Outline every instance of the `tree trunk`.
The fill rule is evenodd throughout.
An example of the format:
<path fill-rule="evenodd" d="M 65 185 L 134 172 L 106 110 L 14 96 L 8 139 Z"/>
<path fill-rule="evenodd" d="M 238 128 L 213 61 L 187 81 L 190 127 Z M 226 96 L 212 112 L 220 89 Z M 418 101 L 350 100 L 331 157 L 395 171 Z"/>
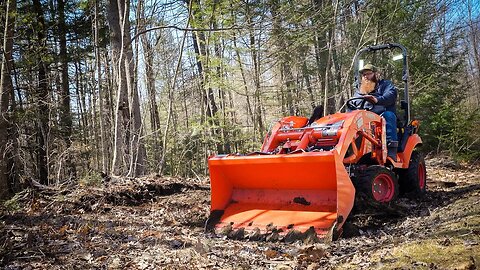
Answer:
<path fill-rule="evenodd" d="M 324 115 L 335 112 L 334 111 L 334 106 L 332 101 L 332 97 L 330 95 L 330 82 L 329 78 L 330 68 L 332 58 L 333 44 L 335 36 L 336 21 L 336 17 L 338 6 L 338 0 L 336 0 L 334 8 L 334 12 L 332 18 L 333 23 L 329 32 L 329 37 L 330 39 L 328 45 L 328 56 L 327 60 L 325 73 L 324 104 Z"/>
<path fill-rule="evenodd" d="M 143 51 L 145 70 L 145 76 L 149 108 L 150 122 L 150 126 L 153 134 L 153 147 L 152 151 L 154 160 L 159 161 L 161 157 L 162 148 L 159 139 L 157 139 L 161 137 L 160 126 L 160 118 L 156 98 L 156 94 L 154 62 L 154 50 L 150 40 L 148 38 L 148 32 L 140 36 Z M 147 22 L 147 18 L 145 18 L 145 12 L 144 1 L 140 0 L 138 3 L 138 8 L 141 15 L 138 26 L 139 32 L 146 30 Z M 154 168 L 155 172 L 160 168 Z"/>
<path fill-rule="evenodd" d="M 325 22 L 319 19 L 318 15 L 312 18 L 312 24 L 317 30 L 314 31 L 314 39 L 315 59 L 317 67 L 317 71 L 320 87 L 320 89 L 325 89 L 326 85 L 328 82 L 325 76 L 327 67 L 328 56 L 327 41 L 327 32 L 325 26 Z M 324 4 L 325 6 L 324 0 L 314 0 L 315 11 L 319 14 L 323 14 Z"/>
<path fill-rule="evenodd" d="M 111 173 L 115 174 L 139 176 L 145 173 L 145 156 L 146 154 L 142 136 L 142 125 L 138 92 L 134 82 L 134 77 L 133 54 L 130 41 L 129 6 L 129 0 L 110 0 L 108 7 L 108 20 L 111 31 L 110 41 L 112 46 L 113 70 L 113 85 L 117 90 L 116 94 L 115 115 L 115 128 L 114 149 Z"/>
<path fill-rule="evenodd" d="M 316 106 L 316 102 L 314 93 L 313 89 L 311 85 L 310 76 L 309 74 L 307 65 L 306 60 L 303 60 L 302 63 L 302 68 L 303 78 L 305 81 L 306 86 L 308 94 L 310 100 L 310 104 L 313 110 Z"/>
<path fill-rule="evenodd" d="M 292 70 L 291 66 L 292 58 L 288 52 L 286 40 L 284 36 L 283 30 L 281 24 L 281 19 L 282 14 L 280 11 L 279 1 L 275 0 L 271 2 L 271 11 L 273 19 L 272 24 L 272 36 L 275 40 L 276 48 L 279 59 L 279 65 L 281 77 L 280 83 L 283 84 L 278 88 L 286 90 L 282 92 L 282 97 L 285 97 L 285 104 L 282 104 L 282 108 L 285 108 L 283 113 L 287 113 L 290 115 L 295 115 L 294 97 L 295 87 L 295 81 Z"/>
<path fill-rule="evenodd" d="M 168 101 L 167 120 L 165 126 L 164 134 L 162 144 L 162 153 L 159 166 L 159 174 L 162 174 L 165 166 L 165 162 L 167 150 L 167 137 L 169 134 L 170 120 L 172 117 L 173 111 L 172 106 L 173 108 L 173 89 L 175 89 L 177 80 L 178 73 L 181 66 L 182 59 L 184 47 L 187 35 L 186 31 L 183 36 L 179 51 L 179 53 L 172 83 L 167 80 L 168 88 Z M 188 18 L 186 24 L 186 29 L 188 27 L 192 18 L 192 0 L 188 3 Z"/>
<path fill-rule="evenodd" d="M 261 95 L 260 90 L 261 85 L 260 82 L 260 67 L 258 54 L 255 46 L 257 46 L 254 33 L 252 29 L 250 29 L 249 34 L 252 61 L 254 66 L 254 83 L 255 87 L 254 94 L 255 122 L 255 123 L 258 128 L 258 132 L 261 140 L 264 133 L 265 128 L 264 127 L 262 113 Z"/>
<path fill-rule="evenodd" d="M 109 0 L 108 11 L 108 21 L 110 28 L 110 41 L 112 49 L 112 70 L 113 68 L 112 86 L 116 91 L 116 100 L 114 110 L 114 142 L 111 173 L 118 175 L 125 172 L 127 167 L 126 161 L 128 160 L 128 147 L 127 147 L 129 140 L 129 118 L 130 116 L 127 89 L 125 68 L 124 64 L 125 54 L 123 46 L 123 36 L 122 21 L 121 19 L 124 15 L 123 9 L 125 9 L 125 2 L 121 0 Z M 119 9 L 120 5 L 122 9 Z"/>
<path fill-rule="evenodd" d="M 197 57 L 197 67 L 200 75 L 202 79 L 202 89 L 207 93 L 203 94 L 207 112 L 208 117 L 213 118 L 216 114 L 218 110 L 215 99 L 214 93 L 212 87 L 206 87 L 209 78 L 207 69 L 205 61 L 202 60 L 202 58 L 206 57 L 207 53 L 205 43 L 206 45 L 206 39 L 204 34 L 200 32 L 201 33 L 193 33 L 193 41 L 195 53 Z"/>
<path fill-rule="evenodd" d="M 220 130 L 218 129 L 219 123 L 218 119 L 216 118 L 218 110 L 217 104 L 215 100 L 215 95 L 213 89 L 209 86 L 210 76 L 209 68 L 207 40 L 203 32 L 194 32 L 192 35 L 195 54 L 196 55 L 197 65 L 198 71 L 201 78 L 201 86 L 203 94 L 202 96 L 206 107 L 206 111 L 208 119 L 209 124 L 213 125 L 214 127 L 210 129 L 213 137 L 218 137 L 216 136 L 220 134 Z M 203 19 L 200 14 L 197 13 L 195 9 L 191 9 L 192 19 L 195 19 L 199 22 L 203 22 Z M 216 143 L 217 152 L 223 152 L 223 145 L 220 141 Z M 200 4 L 198 0 L 191 0 L 196 1 L 198 6 Z"/>
<path fill-rule="evenodd" d="M 68 57 L 67 52 L 66 31 L 67 31 L 65 23 L 65 0 L 58 0 L 58 18 L 59 44 L 60 50 L 59 55 L 60 61 L 61 79 L 60 106 L 60 120 L 62 132 L 62 135 L 66 142 L 69 147 L 71 143 L 70 138 L 72 131 L 72 121 L 70 107 L 70 95 L 69 91 L 68 70 Z"/>
<path fill-rule="evenodd" d="M 124 43 L 127 47 L 127 62 L 125 63 L 127 72 L 128 86 L 131 108 L 133 123 L 131 147 L 132 157 L 131 155 L 130 167 L 128 175 L 137 177 L 145 174 L 146 168 L 146 150 L 144 144 L 144 131 L 140 107 L 140 103 L 138 89 L 138 74 L 137 70 L 138 66 L 138 57 L 134 57 L 133 51 L 129 44 L 131 39 L 129 30 L 130 26 L 128 16 L 125 16 L 126 20 L 125 24 L 126 28 L 124 32 Z M 138 42 L 136 42 L 135 47 L 136 55 L 138 55 Z M 129 2 L 126 6 L 127 14 L 129 9 Z M 139 16 L 137 12 L 137 22 Z"/>
<path fill-rule="evenodd" d="M 46 64 L 43 60 L 43 58 L 47 53 L 45 52 L 46 42 L 45 32 L 46 34 L 44 15 L 40 0 L 33 0 L 33 4 L 38 25 L 37 33 L 38 47 L 37 57 L 38 77 L 38 84 L 36 92 L 37 118 L 37 134 L 36 132 L 37 148 L 36 158 L 37 164 L 37 176 L 41 184 L 48 185 L 48 172 L 47 149 L 47 145 L 49 132 L 48 128 L 49 114 L 49 103 L 47 75 L 47 68 Z"/>
<path fill-rule="evenodd" d="M 108 165 L 107 160 L 109 159 L 108 150 L 106 146 L 105 135 L 105 129 L 110 130 L 105 126 L 104 101 L 104 96 L 102 86 L 101 63 L 100 59 L 101 57 L 100 53 L 99 36 L 99 29 L 100 25 L 99 20 L 99 1 L 95 0 L 94 19 L 94 35 L 95 57 L 95 61 L 97 77 L 96 84 L 97 89 L 98 93 L 98 99 L 99 113 L 98 113 L 100 129 L 100 144 L 101 148 L 100 150 L 101 156 L 102 172 L 106 173 L 108 170 Z"/>
<path fill-rule="evenodd" d="M 129 85 L 131 87 L 132 113 L 133 124 L 132 141 L 132 158 L 133 164 L 130 164 L 130 168 L 133 168 L 133 173 L 130 169 L 129 175 L 137 177 L 145 174 L 146 170 L 146 151 L 144 143 L 143 132 L 143 126 L 141 117 L 140 104 L 138 90 L 133 80 Z M 130 51 L 130 55 L 126 59 L 130 59 L 129 64 L 130 66 L 129 73 L 130 75 L 133 71 L 131 67 L 133 56 Z M 133 76 L 128 77 L 132 78 Z"/>
<path fill-rule="evenodd" d="M 248 90 L 247 81 L 246 77 L 245 72 L 240 54 L 240 51 L 237 45 L 237 38 L 235 34 L 233 34 L 233 42 L 236 58 L 239 65 L 239 67 L 243 83 L 244 93 L 246 100 L 247 120 L 247 125 L 248 123 L 248 118 L 251 118 L 252 124 L 255 122 L 255 118 L 253 113 L 252 110 L 249 91 Z"/>
<path fill-rule="evenodd" d="M 68 76 L 68 59 L 66 35 L 67 29 L 65 22 L 65 0 L 58 0 L 58 18 L 59 42 L 60 52 L 59 52 L 61 76 L 61 89 L 59 94 L 60 104 L 60 127 L 62 136 L 65 142 L 66 148 L 70 148 L 71 144 L 72 126 L 72 121 L 70 101 L 69 79 Z M 69 176 L 65 178 L 76 178 L 76 173 L 75 167 L 72 163 L 70 155 L 67 152 L 65 163 L 67 172 Z"/>
<path fill-rule="evenodd" d="M 220 88 L 219 86 L 218 92 L 219 100 L 222 114 L 223 128 L 219 128 L 218 132 L 221 132 L 221 137 L 223 144 L 221 147 L 217 147 L 225 153 L 231 153 L 230 130 L 226 128 L 228 121 L 226 103 L 226 97 L 225 93 L 230 90 Z M 223 59 L 223 47 L 221 41 L 223 40 L 220 38 L 214 40 L 214 51 L 216 59 Z M 223 65 L 219 64 L 216 68 L 216 80 L 223 82 L 224 78 Z M 218 26 L 216 20 L 214 16 L 212 16 L 212 28 L 216 29 Z"/>
<path fill-rule="evenodd" d="M 13 92 L 13 87 L 11 74 L 13 58 L 12 60 L 13 39 L 15 23 L 16 5 L 16 0 L 7 0 L 5 16 L 5 23 L 3 37 L 3 42 L 4 53 L 1 64 L 0 83 L 0 153 L 7 153 L 8 135 L 8 130 L 10 126 L 7 113 L 11 98 L 10 96 Z M 11 163 L 8 157 L 10 155 L 2 154 L 0 156 L 0 199 L 6 198 L 10 193 L 10 187 L 9 183 L 11 179 Z"/>

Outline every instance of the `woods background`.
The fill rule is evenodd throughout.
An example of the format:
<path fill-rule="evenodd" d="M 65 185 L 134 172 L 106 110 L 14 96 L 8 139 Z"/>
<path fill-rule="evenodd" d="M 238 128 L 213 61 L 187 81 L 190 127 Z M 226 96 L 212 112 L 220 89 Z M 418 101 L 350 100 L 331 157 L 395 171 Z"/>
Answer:
<path fill-rule="evenodd" d="M 399 1 L 283 0 L 245 1 L 193 0 L 189 1 L 123 0 L 5 0 L 0 3 L 1 51 L 0 116 L 0 198 L 19 190 L 26 181 L 33 179 L 43 184 L 81 183 L 86 185 L 99 183 L 106 174 L 133 177 L 154 173 L 190 177 L 207 176 L 207 158 L 214 153 L 250 152 L 259 149 L 264 136 L 273 122 L 286 115 L 310 115 L 315 105 L 326 104 L 327 113 L 338 112 L 353 90 L 353 57 L 358 50 L 367 45 L 392 42 L 401 43 L 409 49 L 410 85 L 413 117 L 420 120 L 425 153 L 445 153 L 459 159 L 478 162 L 480 155 L 480 4 L 475 0 Z M 384 66 L 383 71 L 387 76 L 389 68 Z"/>

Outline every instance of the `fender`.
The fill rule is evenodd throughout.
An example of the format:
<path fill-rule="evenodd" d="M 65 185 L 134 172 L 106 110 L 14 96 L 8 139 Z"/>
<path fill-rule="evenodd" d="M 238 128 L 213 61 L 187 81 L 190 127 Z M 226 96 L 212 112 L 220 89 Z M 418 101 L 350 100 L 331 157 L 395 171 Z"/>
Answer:
<path fill-rule="evenodd" d="M 422 145 L 422 141 L 419 135 L 418 134 L 414 134 L 410 136 L 409 136 L 403 152 L 398 154 L 400 155 L 403 162 L 403 163 L 401 167 L 405 169 L 409 167 L 410 158 L 413 151 L 416 147 Z"/>

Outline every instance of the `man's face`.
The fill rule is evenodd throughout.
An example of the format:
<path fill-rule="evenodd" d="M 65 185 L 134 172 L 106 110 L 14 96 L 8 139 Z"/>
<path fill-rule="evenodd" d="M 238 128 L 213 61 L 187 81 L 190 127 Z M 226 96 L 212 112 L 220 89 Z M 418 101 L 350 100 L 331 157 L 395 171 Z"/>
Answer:
<path fill-rule="evenodd" d="M 376 82 L 376 77 L 374 72 L 370 70 L 364 70 L 366 71 L 362 72 L 362 77 L 367 80 Z"/>
<path fill-rule="evenodd" d="M 366 70 L 361 74 L 362 76 L 361 81 L 360 88 L 359 90 L 361 94 L 368 94 L 374 91 L 376 84 L 377 80 L 376 76 L 374 72 L 370 70 Z"/>

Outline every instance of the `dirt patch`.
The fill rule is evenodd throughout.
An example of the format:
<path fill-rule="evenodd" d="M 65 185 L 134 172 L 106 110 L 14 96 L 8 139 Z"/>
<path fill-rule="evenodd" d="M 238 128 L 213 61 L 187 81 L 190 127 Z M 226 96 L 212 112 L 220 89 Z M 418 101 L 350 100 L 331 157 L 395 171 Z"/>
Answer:
<path fill-rule="evenodd" d="M 459 166 L 444 166 L 437 160 L 427 160 L 428 187 L 426 196 L 421 198 L 401 197 L 396 206 L 386 211 L 358 211 L 350 217 L 345 229 L 346 233 L 343 238 L 328 244 L 322 243 L 306 244 L 300 241 L 269 242 L 265 241 L 238 241 L 203 232 L 209 212 L 210 196 L 208 180 L 148 177 L 140 179 L 121 179 L 113 180 L 101 188 L 70 188 L 46 194 L 28 189 L 20 194 L 2 210 L 0 221 L 0 265 L 7 269 L 58 269 L 62 268 L 97 269 L 101 268 L 118 269 L 252 269 L 323 269 L 338 268 L 342 269 L 375 268 L 453 268 L 474 269 L 479 266 L 480 220 L 480 188 L 479 169 Z"/>

